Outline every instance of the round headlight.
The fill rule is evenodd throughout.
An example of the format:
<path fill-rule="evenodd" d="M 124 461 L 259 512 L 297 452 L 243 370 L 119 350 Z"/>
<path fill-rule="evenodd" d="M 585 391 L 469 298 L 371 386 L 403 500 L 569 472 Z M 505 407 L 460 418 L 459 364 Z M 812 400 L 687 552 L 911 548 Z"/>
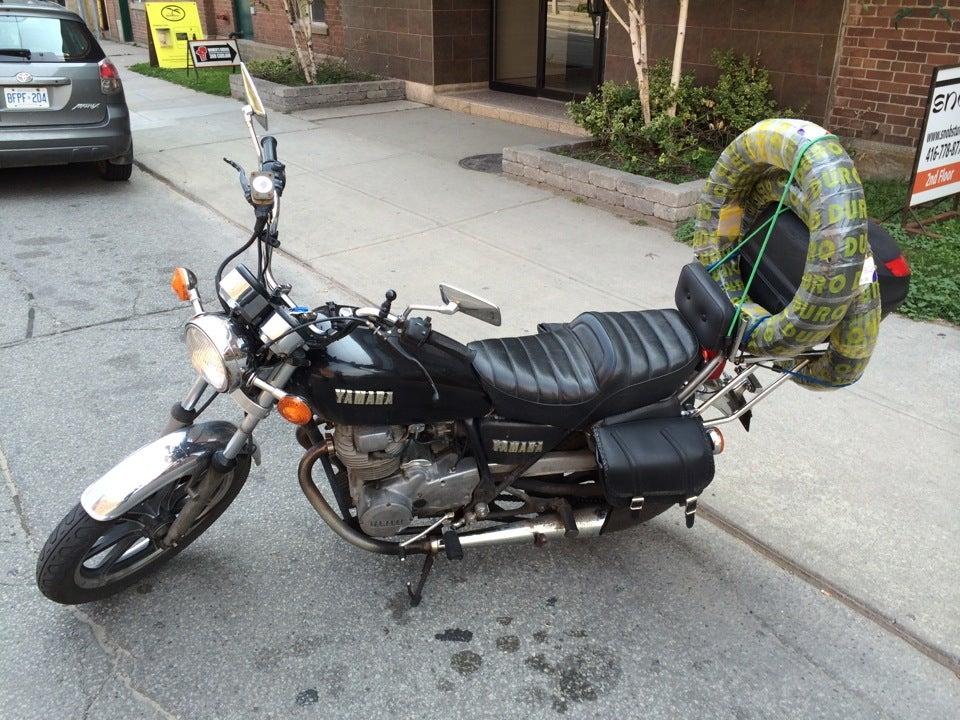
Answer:
<path fill-rule="evenodd" d="M 247 363 L 248 355 L 247 344 L 228 319 L 220 314 L 211 313 L 197 316 L 188 322 L 185 331 L 185 341 L 192 365 L 205 381 L 220 392 L 226 392 L 236 387 L 240 380 Z"/>

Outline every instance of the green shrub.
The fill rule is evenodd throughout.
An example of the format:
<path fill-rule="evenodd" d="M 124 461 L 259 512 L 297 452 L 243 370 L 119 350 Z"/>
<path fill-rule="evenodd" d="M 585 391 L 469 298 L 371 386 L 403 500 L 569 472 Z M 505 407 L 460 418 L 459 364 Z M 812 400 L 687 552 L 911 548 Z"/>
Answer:
<path fill-rule="evenodd" d="M 705 89 L 701 118 L 703 135 L 719 148 L 724 147 L 741 133 L 761 120 L 773 117 L 792 117 L 796 114 L 788 108 L 779 108 L 772 96 L 772 88 L 767 70 L 756 65 L 749 56 L 741 56 L 734 52 L 715 50 L 712 56 L 713 61 L 720 73 L 715 86 Z"/>
<path fill-rule="evenodd" d="M 671 174 L 703 176 L 708 173 L 720 151 L 741 132 L 762 119 L 775 116 L 793 116 L 793 111 L 778 108 L 772 97 L 768 71 L 756 66 L 751 58 L 717 50 L 713 55 L 720 74 L 715 86 L 699 86 L 692 74 L 682 74 L 676 91 L 670 86 L 671 64 L 666 60 L 658 61 L 649 72 L 652 122 L 644 125 L 639 93 L 635 84 L 606 83 L 582 101 L 570 104 L 569 113 L 575 122 L 592 134 L 602 150 L 620 160 L 615 165 L 629 172 L 654 175 L 668 179 Z M 676 116 L 667 115 L 667 111 L 676 101 Z"/>
<path fill-rule="evenodd" d="M 248 67 L 252 75 L 270 81 L 289 86 L 301 86 L 306 84 L 295 55 L 291 53 L 266 60 L 253 60 L 248 63 Z M 318 85 L 375 80 L 377 76 L 364 72 L 350 69 L 343 61 L 332 59 L 326 59 L 317 61 L 316 72 L 316 84 Z"/>

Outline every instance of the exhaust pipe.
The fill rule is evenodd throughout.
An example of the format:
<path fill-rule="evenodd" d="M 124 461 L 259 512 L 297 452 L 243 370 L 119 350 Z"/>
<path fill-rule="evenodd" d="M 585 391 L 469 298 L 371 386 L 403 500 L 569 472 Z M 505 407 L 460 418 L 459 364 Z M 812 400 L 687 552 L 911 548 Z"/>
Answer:
<path fill-rule="evenodd" d="M 566 533 L 565 525 L 559 515 L 551 514 L 536 519 L 515 522 L 502 527 L 458 535 L 460 544 L 464 548 L 508 544 L 519 544 L 530 543 L 541 545 L 550 540 L 564 537 Z M 606 521 L 608 512 L 605 507 L 578 508 L 574 513 L 574 519 L 579 533 L 578 537 L 590 537 L 599 535 Z M 445 546 L 442 538 L 430 541 L 431 552 L 435 554 L 444 551 Z"/>

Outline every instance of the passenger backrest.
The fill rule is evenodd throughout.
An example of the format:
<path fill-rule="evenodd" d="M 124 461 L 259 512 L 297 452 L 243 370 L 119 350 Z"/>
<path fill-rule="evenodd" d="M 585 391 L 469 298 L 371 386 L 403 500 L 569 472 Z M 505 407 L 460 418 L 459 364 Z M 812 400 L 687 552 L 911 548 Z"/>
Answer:
<path fill-rule="evenodd" d="M 698 262 L 692 262 L 682 268 L 675 294 L 675 301 L 679 312 L 697 337 L 702 347 L 713 352 L 719 352 L 726 347 L 725 339 L 735 310 L 731 301 L 702 264 Z"/>

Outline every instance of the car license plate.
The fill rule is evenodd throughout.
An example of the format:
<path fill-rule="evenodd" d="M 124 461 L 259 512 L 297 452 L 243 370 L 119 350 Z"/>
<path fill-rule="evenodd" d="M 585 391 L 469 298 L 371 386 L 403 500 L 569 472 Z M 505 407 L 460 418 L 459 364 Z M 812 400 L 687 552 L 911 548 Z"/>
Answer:
<path fill-rule="evenodd" d="M 47 88 L 33 87 L 17 87 L 15 88 L 4 88 L 4 98 L 6 109 L 48 109 L 50 105 Z"/>

